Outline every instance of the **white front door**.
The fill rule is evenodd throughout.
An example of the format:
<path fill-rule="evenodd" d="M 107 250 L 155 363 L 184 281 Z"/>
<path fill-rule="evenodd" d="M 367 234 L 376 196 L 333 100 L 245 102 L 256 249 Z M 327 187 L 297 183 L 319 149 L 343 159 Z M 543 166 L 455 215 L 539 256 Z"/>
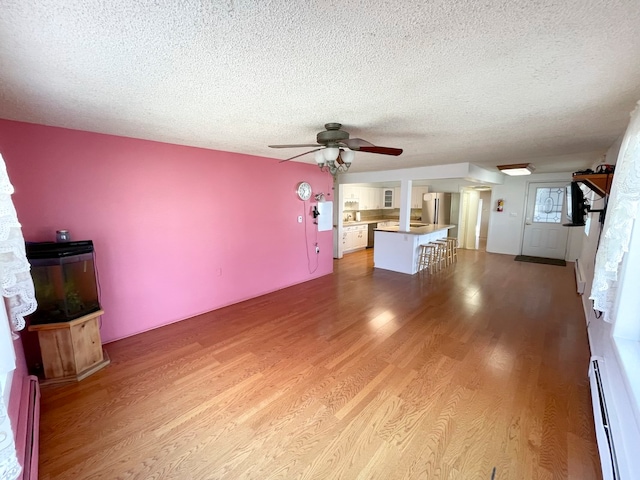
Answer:
<path fill-rule="evenodd" d="M 567 246 L 568 228 L 563 226 L 564 191 L 565 183 L 557 182 L 549 183 L 533 183 L 529 185 L 527 205 L 525 215 L 525 225 L 522 249 L 522 255 L 559 259 L 564 259 Z"/>

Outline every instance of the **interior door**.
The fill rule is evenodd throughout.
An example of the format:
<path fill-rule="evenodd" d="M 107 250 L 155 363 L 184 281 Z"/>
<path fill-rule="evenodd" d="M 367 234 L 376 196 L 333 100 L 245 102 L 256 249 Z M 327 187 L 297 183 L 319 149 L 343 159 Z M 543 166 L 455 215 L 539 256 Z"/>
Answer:
<path fill-rule="evenodd" d="M 551 182 L 549 183 L 533 183 L 529 184 L 527 205 L 525 215 L 525 225 L 522 249 L 522 255 L 559 259 L 564 259 L 567 246 L 568 228 L 562 226 L 563 218 L 564 189 L 565 183 L 559 182 Z"/>

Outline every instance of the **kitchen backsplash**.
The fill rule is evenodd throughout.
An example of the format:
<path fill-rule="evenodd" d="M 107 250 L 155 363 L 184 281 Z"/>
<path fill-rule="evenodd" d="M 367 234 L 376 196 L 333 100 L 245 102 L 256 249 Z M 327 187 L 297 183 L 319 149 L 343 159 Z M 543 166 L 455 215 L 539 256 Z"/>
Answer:
<path fill-rule="evenodd" d="M 380 209 L 376 210 L 360 210 L 360 217 L 361 221 L 380 219 L 398 220 L 400 211 L 399 209 Z M 343 210 L 343 221 L 355 221 L 357 210 Z M 421 220 L 422 209 L 411 209 L 410 218 L 412 220 Z"/>

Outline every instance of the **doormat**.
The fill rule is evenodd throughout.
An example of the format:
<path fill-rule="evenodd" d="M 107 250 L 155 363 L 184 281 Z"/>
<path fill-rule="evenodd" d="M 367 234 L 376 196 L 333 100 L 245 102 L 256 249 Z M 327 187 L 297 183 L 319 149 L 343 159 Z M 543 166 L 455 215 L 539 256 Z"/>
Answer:
<path fill-rule="evenodd" d="M 523 255 L 519 255 L 514 258 L 515 261 L 544 264 L 560 266 L 566 266 L 566 262 L 565 260 L 540 257 L 529 256 Z"/>

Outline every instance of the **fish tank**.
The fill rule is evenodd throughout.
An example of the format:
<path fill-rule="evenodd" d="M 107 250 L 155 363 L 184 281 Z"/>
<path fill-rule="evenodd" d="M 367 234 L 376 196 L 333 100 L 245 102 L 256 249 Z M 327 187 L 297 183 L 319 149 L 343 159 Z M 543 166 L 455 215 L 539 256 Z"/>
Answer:
<path fill-rule="evenodd" d="M 30 317 L 30 324 L 38 324 L 55 323 L 69 321 L 100 310 L 95 267 L 93 241 L 82 241 L 58 243 L 52 242 L 26 243 L 26 254 L 29 261 L 38 305 L 37 309 Z"/>

